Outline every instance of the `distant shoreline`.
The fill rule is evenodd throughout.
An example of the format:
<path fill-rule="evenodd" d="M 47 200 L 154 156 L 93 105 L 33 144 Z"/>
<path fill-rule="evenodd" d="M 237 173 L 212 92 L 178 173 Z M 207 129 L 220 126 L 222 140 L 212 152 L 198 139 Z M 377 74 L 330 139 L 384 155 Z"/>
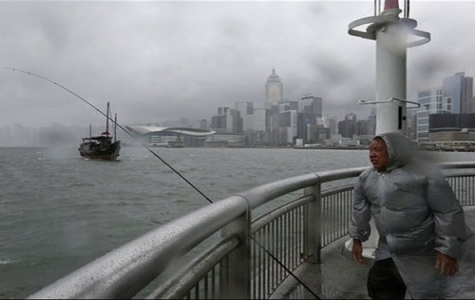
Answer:
<path fill-rule="evenodd" d="M 333 147 L 292 147 L 295 149 L 301 149 L 318 150 L 366 150 L 369 148 L 366 146 L 354 147 L 340 146 L 337 146 Z"/>

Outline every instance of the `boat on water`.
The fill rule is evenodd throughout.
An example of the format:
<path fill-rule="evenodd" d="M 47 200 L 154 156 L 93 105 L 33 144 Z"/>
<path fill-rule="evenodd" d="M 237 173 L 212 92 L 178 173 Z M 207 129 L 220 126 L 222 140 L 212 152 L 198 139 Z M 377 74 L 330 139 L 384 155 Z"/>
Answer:
<path fill-rule="evenodd" d="M 117 140 L 116 128 L 117 120 L 117 114 L 115 114 L 114 125 L 114 133 L 113 137 L 109 132 L 110 104 L 108 101 L 107 105 L 106 130 L 97 136 L 92 136 L 91 126 L 90 131 L 89 137 L 82 138 L 82 142 L 78 149 L 79 153 L 82 157 L 90 159 L 111 160 L 117 160 L 120 152 L 120 140 Z"/>
<path fill-rule="evenodd" d="M 168 143 L 170 148 L 183 148 L 184 146 L 183 142 L 181 138 L 181 134 L 179 133 L 178 133 L 176 138 L 175 141 L 169 141 Z"/>

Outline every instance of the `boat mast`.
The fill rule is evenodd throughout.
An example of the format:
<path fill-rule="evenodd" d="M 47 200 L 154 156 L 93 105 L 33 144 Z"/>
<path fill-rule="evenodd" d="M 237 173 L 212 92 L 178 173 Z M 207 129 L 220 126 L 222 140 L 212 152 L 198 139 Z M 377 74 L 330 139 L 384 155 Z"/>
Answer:
<path fill-rule="evenodd" d="M 106 120 L 106 131 L 105 131 L 108 136 L 109 132 L 109 122 L 110 108 L 110 104 L 111 103 L 107 102 L 107 108 L 106 115 L 107 113 Z"/>
<path fill-rule="evenodd" d="M 115 125 L 114 128 L 114 142 L 118 141 L 117 140 L 117 113 L 115 113 L 114 124 Z"/>

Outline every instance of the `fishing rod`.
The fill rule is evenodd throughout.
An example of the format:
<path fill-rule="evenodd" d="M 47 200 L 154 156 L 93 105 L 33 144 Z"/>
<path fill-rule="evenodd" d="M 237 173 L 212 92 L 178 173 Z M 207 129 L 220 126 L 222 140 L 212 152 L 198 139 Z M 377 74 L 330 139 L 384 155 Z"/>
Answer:
<path fill-rule="evenodd" d="M 42 79 L 47 81 L 57 86 L 73 95 L 81 100 L 97 111 L 99 113 L 105 117 L 131 137 L 137 140 L 137 137 L 131 133 L 125 128 L 119 124 L 108 115 L 88 101 L 76 93 L 64 86 L 44 76 L 31 72 L 9 67 L 3 67 L 6 69 L 22 73 Z M 181 178 L 194 189 L 205 198 L 208 202 L 213 203 L 213 201 L 209 198 L 199 189 L 179 172 L 174 168 L 159 155 L 152 150 L 144 142 L 140 141 L 142 146 L 143 146 L 151 153 Z"/>
<path fill-rule="evenodd" d="M 31 72 L 9 67 L 3 67 L 6 69 L 13 71 L 22 73 L 39 78 L 51 83 L 68 92 L 84 102 L 94 109 L 99 113 L 104 116 L 127 134 L 134 139 L 138 138 L 130 132 L 124 127 L 119 124 L 108 115 L 81 96 L 64 86 L 44 76 Z M 306 289 L 317 299 L 321 298 L 317 295 L 302 281 L 289 269 L 275 256 L 253 237 L 250 234 L 248 237 L 254 241 L 260 248 L 274 260 Z M 144 143 L 140 141 L 142 146 L 146 148 L 150 153 L 157 158 L 174 172 L 188 184 L 206 199 L 208 202 L 212 203 L 214 202 L 179 172 L 174 168 L 160 156 L 152 150 Z"/>

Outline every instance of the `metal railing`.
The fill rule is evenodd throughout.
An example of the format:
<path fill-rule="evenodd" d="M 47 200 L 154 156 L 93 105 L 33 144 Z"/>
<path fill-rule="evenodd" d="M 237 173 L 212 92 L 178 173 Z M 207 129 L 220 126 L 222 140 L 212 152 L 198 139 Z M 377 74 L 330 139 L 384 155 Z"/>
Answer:
<path fill-rule="evenodd" d="M 250 298 L 255 299 L 268 298 L 289 274 L 304 262 L 319 263 L 322 248 L 347 235 L 351 209 L 353 181 L 365 168 L 353 168 L 308 174 L 294 177 L 263 185 L 214 203 L 162 226 L 110 252 L 30 296 L 30 298 L 131 298 L 136 297 L 153 299 L 174 298 L 196 299 L 225 298 Z M 462 205 L 475 205 L 475 163 L 463 162 L 441 164 L 448 172 L 446 176 Z M 299 197 L 288 201 L 276 208 L 264 207 L 274 200 L 291 195 L 302 190 Z M 256 208 L 264 209 L 262 213 L 255 218 Z"/>

